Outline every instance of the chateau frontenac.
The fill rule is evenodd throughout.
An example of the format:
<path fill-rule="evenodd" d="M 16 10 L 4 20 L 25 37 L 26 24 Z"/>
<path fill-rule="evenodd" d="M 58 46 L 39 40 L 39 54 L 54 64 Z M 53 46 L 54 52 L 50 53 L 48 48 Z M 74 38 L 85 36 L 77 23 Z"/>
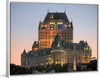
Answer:
<path fill-rule="evenodd" d="M 27 53 L 25 49 L 21 55 L 21 66 L 27 68 L 33 67 L 35 66 L 42 65 L 44 66 L 48 64 L 61 64 L 62 66 L 67 63 L 72 64 L 75 62 L 76 64 L 79 63 L 89 63 L 91 59 L 92 50 L 88 44 L 86 40 L 86 42 L 84 41 L 79 41 L 79 43 L 73 43 L 73 23 L 69 21 L 68 16 L 67 18 L 66 12 L 47 12 L 47 14 L 45 18 L 42 22 L 39 22 L 38 33 L 38 41 L 34 41 L 33 45 L 32 46 L 32 50 L 28 52 Z"/>

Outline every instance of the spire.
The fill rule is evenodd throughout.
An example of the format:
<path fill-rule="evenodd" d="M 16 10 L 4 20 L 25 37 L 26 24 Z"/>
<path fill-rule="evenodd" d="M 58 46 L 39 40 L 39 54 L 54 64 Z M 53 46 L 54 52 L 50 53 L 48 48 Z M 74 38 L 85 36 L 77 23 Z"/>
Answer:
<path fill-rule="evenodd" d="M 65 7 L 64 13 L 66 14 L 66 9 Z"/>
<path fill-rule="evenodd" d="M 49 13 L 49 8 L 48 6 L 47 13 Z"/>

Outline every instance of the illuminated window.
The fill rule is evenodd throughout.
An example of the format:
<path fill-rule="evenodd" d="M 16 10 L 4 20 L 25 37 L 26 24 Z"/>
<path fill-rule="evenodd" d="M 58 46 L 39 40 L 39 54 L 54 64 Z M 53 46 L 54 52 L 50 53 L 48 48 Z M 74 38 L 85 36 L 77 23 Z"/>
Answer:
<path fill-rule="evenodd" d="M 50 26 L 50 29 L 54 29 L 54 25 L 52 23 Z"/>
<path fill-rule="evenodd" d="M 71 27 L 71 24 L 69 24 L 69 27 Z"/>
<path fill-rule="evenodd" d="M 46 24 L 46 29 L 50 29 L 50 24 Z"/>

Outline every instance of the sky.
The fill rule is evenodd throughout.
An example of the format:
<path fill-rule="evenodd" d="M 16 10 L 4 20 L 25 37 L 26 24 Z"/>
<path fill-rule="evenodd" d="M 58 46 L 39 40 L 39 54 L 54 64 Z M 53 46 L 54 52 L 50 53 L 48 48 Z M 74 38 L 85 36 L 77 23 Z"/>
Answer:
<path fill-rule="evenodd" d="M 36 3 L 11 3 L 10 9 L 11 11 L 10 10 L 11 28 L 11 54 L 10 61 L 12 64 L 21 65 L 21 54 L 24 50 L 25 48 L 26 52 L 31 51 L 33 43 L 38 40 L 38 31 L 39 21 L 43 21 L 46 15 L 48 10 L 50 11 L 48 12 L 62 12 L 66 11 L 66 14 L 69 20 L 73 22 L 73 42 L 75 43 L 79 43 L 80 39 L 81 40 L 87 41 L 89 45 L 92 49 L 92 57 L 96 57 L 97 59 L 97 20 L 97 5 L 86 5 L 64 4 L 46 4 L 40 3 L 42 4 Z"/>

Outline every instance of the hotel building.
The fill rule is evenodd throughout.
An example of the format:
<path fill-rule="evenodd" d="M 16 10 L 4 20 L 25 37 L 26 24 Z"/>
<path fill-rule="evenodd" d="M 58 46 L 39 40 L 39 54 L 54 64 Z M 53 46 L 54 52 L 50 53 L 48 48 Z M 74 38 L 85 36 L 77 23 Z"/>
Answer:
<path fill-rule="evenodd" d="M 42 20 L 44 21 L 39 23 L 38 34 L 38 41 L 34 41 L 34 43 L 32 47 L 32 50 L 28 52 L 25 51 L 25 49 L 21 55 L 21 65 L 22 67 L 26 67 L 30 68 L 31 67 L 40 65 L 44 65 L 44 66 L 48 64 L 61 64 L 63 67 L 63 64 L 70 63 L 72 63 L 73 65 L 74 62 L 79 63 L 89 63 L 91 59 L 91 53 L 92 51 L 90 47 L 87 42 L 81 41 L 78 43 L 73 43 L 73 26 L 72 22 L 69 21 L 65 12 L 63 13 L 62 13 L 54 12 L 56 13 L 48 12 L 44 20 Z"/>

